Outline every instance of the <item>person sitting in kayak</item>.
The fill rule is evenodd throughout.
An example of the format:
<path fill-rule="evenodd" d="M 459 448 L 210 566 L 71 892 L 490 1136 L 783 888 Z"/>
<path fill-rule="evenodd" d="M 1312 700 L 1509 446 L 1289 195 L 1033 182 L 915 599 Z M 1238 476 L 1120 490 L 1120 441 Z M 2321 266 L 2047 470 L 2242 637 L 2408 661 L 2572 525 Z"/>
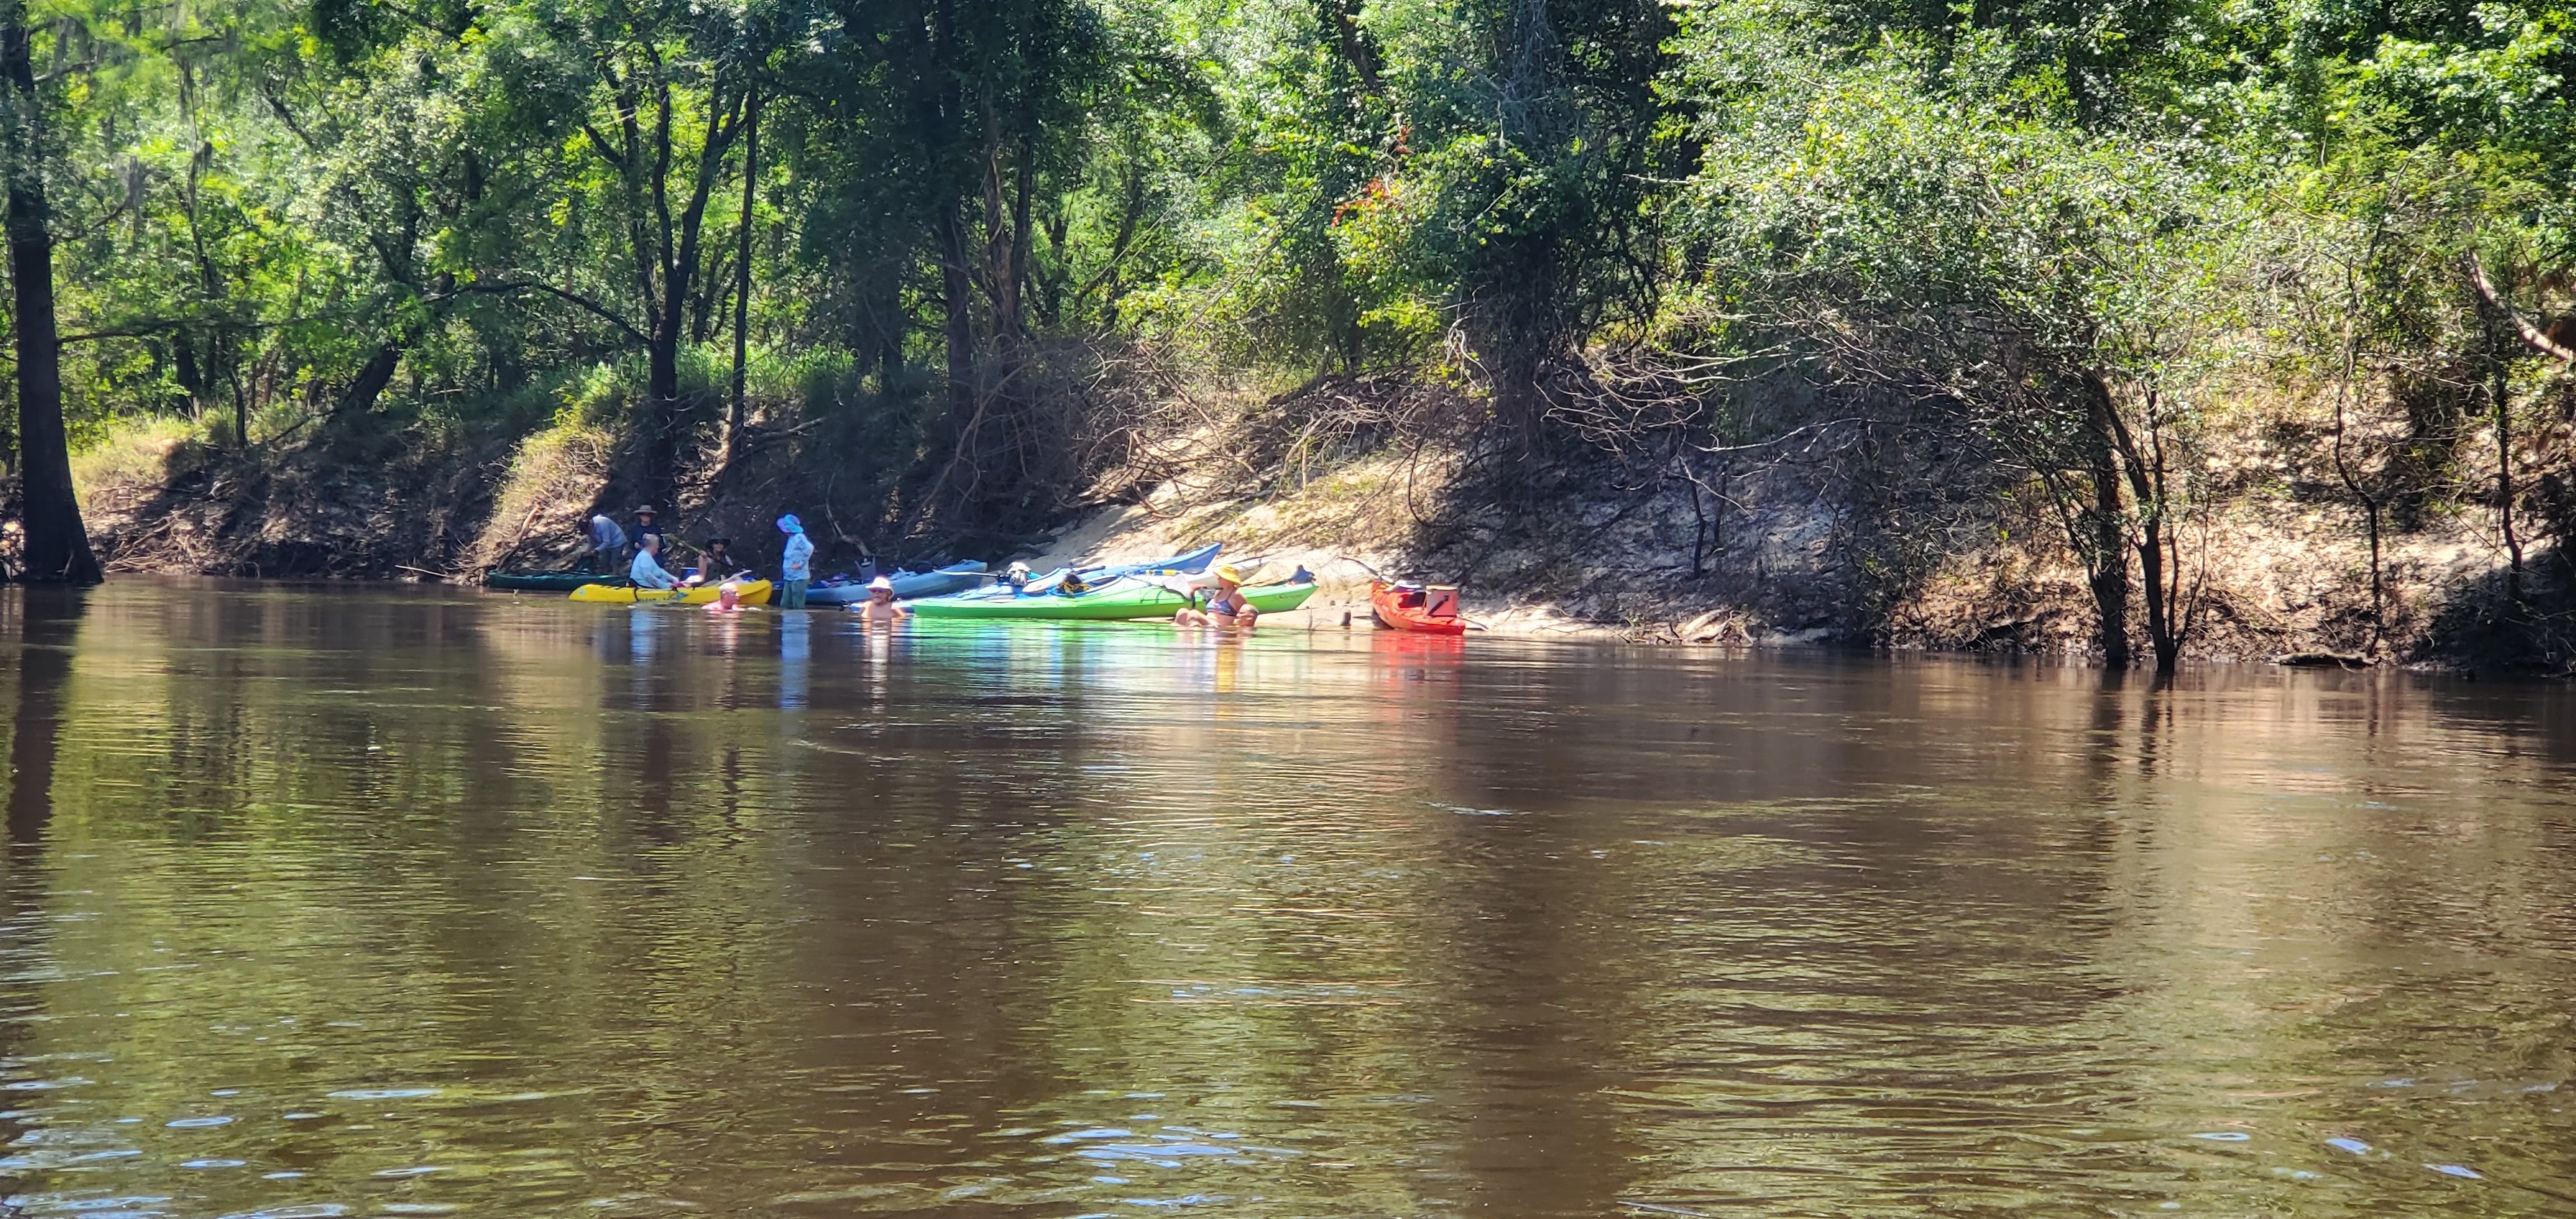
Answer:
<path fill-rule="evenodd" d="M 687 582 L 692 585 L 703 585 L 710 582 L 733 581 L 745 572 L 729 554 L 729 537 L 718 536 L 710 538 L 702 554 L 699 566 Z"/>
<path fill-rule="evenodd" d="M 860 614 L 863 627 L 872 628 L 880 626 L 890 627 L 910 616 L 910 611 L 896 601 L 891 580 L 883 575 L 871 580 L 868 586 L 868 600 L 850 606 L 851 611 Z"/>
<path fill-rule="evenodd" d="M 1253 627 L 1259 614 L 1240 590 L 1242 574 L 1238 568 L 1230 564 L 1216 568 L 1217 586 L 1208 596 L 1203 608 L 1186 605 L 1175 614 L 1175 623 L 1180 626 Z"/>
<path fill-rule="evenodd" d="M 630 566 L 629 577 L 638 588 L 669 590 L 677 585 L 677 580 L 658 563 L 657 554 L 661 544 L 660 534 L 645 536 Z"/>
<path fill-rule="evenodd" d="M 1081 596 L 1091 591 L 1090 585 L 1084 580 L 1079 572 L 1068 572 L 1058 583 L 1054 591 L 1060 596 Z"/>
<path fill-rule="evenodd" d="M 708 606 L 708 612 L 712 614 L 728 614 L 739 613 L 744 608 L 740 602 L 740 587 L 738 583 L 728 580 L 719 587 L 717 600 Z"/>

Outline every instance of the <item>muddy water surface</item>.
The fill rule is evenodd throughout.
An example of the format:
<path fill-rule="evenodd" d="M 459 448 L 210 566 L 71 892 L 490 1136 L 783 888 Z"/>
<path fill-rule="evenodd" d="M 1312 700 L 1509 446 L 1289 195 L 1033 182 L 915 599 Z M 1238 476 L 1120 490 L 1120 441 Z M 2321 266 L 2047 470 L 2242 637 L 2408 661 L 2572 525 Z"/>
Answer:
<path fill-rule="evenodd" d="M 2576 703 L 2566 691 L 2385 675 L 2209 669 L 2163 691 L 2075 670 L 1946 661 L 1718 658 L 1704 653 L 1274 629 L 1238 644 L 1128 626 L 923 628 L 871 639 L 834 613 L 709 615 L 458 592 L 306 590 L 124 580 L 81 599 L 10 591 L 0 603 L 10 741 L 0 931 L 0 1185 L 25 1215 L 1289 1215 L 2576 1214 Z"/>

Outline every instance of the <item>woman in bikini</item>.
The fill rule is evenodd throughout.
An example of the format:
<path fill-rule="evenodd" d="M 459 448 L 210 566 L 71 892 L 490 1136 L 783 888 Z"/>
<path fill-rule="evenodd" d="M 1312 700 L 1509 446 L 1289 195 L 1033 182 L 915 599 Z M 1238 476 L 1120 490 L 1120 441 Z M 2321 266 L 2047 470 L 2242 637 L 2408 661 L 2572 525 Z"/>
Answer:
<path fill-rule="evenodd" d="M 1248 630 L 1256 624 L 1258 613 L 1240 590 L 1242 572 L 1231 564 L 1218 567 L 1214 573 L 1218 582 L 1203 606 L 1186 605 L 1175 614 L 1175 625 L 1186 626 L 1241 627 Z"/>

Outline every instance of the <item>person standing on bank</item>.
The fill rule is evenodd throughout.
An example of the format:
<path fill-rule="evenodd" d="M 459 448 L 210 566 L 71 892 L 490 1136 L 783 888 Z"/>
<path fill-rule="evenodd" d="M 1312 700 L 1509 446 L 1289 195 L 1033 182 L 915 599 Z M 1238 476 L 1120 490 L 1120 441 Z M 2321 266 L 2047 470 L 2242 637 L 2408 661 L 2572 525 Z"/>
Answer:
<path fill-rule="evenodd" d="M 640 551 L 649 537 L 655 544 L 656 555 L 667 550 L 668 543 L 656 521 L 656 511 L 652 506 L 646 505 L 635 509 L 636 524 L 633 533 L 634 543 Z"/>
<path fill-rule="evenodd" d="M 797 515 L 787 514 L 777 520 L 778 528 L 788 535 L 782 558 L 782 577 L 779 602 L 781 608 L 804 609 L 810 577 L 810 566 L 814 548 Z"/>
<path fill-rule="evenodd" d="M 614 571 L 623 557 L 628 538 L 622 528 L 608 515 L 601 513 L 590 516 L 587 526 L 587 545 L 577 566 L 582 571 Z"/>

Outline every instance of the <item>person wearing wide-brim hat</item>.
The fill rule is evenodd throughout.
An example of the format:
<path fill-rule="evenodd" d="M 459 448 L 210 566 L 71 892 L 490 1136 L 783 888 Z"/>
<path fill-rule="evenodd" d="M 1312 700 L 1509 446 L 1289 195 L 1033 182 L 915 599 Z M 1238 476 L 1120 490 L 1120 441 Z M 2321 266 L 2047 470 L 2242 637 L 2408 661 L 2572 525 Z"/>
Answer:
<path fill-rule="evenodd" d="M 797 515 L 787 514 L 777 519 L 777 527 L 788 536 L 782 556 L 782 577 L 778 602 L 781 608 L 800 609 L 805 607 L 807 590 L 810 583 L 810 566 L 814 548 Z"/>
<path fill-rule="evenodd" d="M 636 524 L 631 534 L 635 547 L 640 550 L 643 546 L 645 537 L 649 536 L 656 540 L 657 553 L 668 553 L 668 541 L 661 528 L 656 522 L 656 509 L 648 504 L 636 508 L 633 513 Z"/>
<path fill-rule="evenodd" d="M 1242 571 L 1229 563 L 1215 569 L 1216 587 L 1210 591 L 1203 606 L 1196 604 L 1184 605 L 1175 615 L 1175 623 L 1182 626 L 1253 627 L 1259 614 L 1241 592 Z"/>
<path fill-rule="evenodd" d="M 880 575 L 871 580 L 868 585 L 868 600 L 851 605 L 851 610 L 861 615 L 861 625 L 870 628 L 881 626 L 890 627 L 910 616 L 910 611 L 897 602 L 891 578 Z"/>

